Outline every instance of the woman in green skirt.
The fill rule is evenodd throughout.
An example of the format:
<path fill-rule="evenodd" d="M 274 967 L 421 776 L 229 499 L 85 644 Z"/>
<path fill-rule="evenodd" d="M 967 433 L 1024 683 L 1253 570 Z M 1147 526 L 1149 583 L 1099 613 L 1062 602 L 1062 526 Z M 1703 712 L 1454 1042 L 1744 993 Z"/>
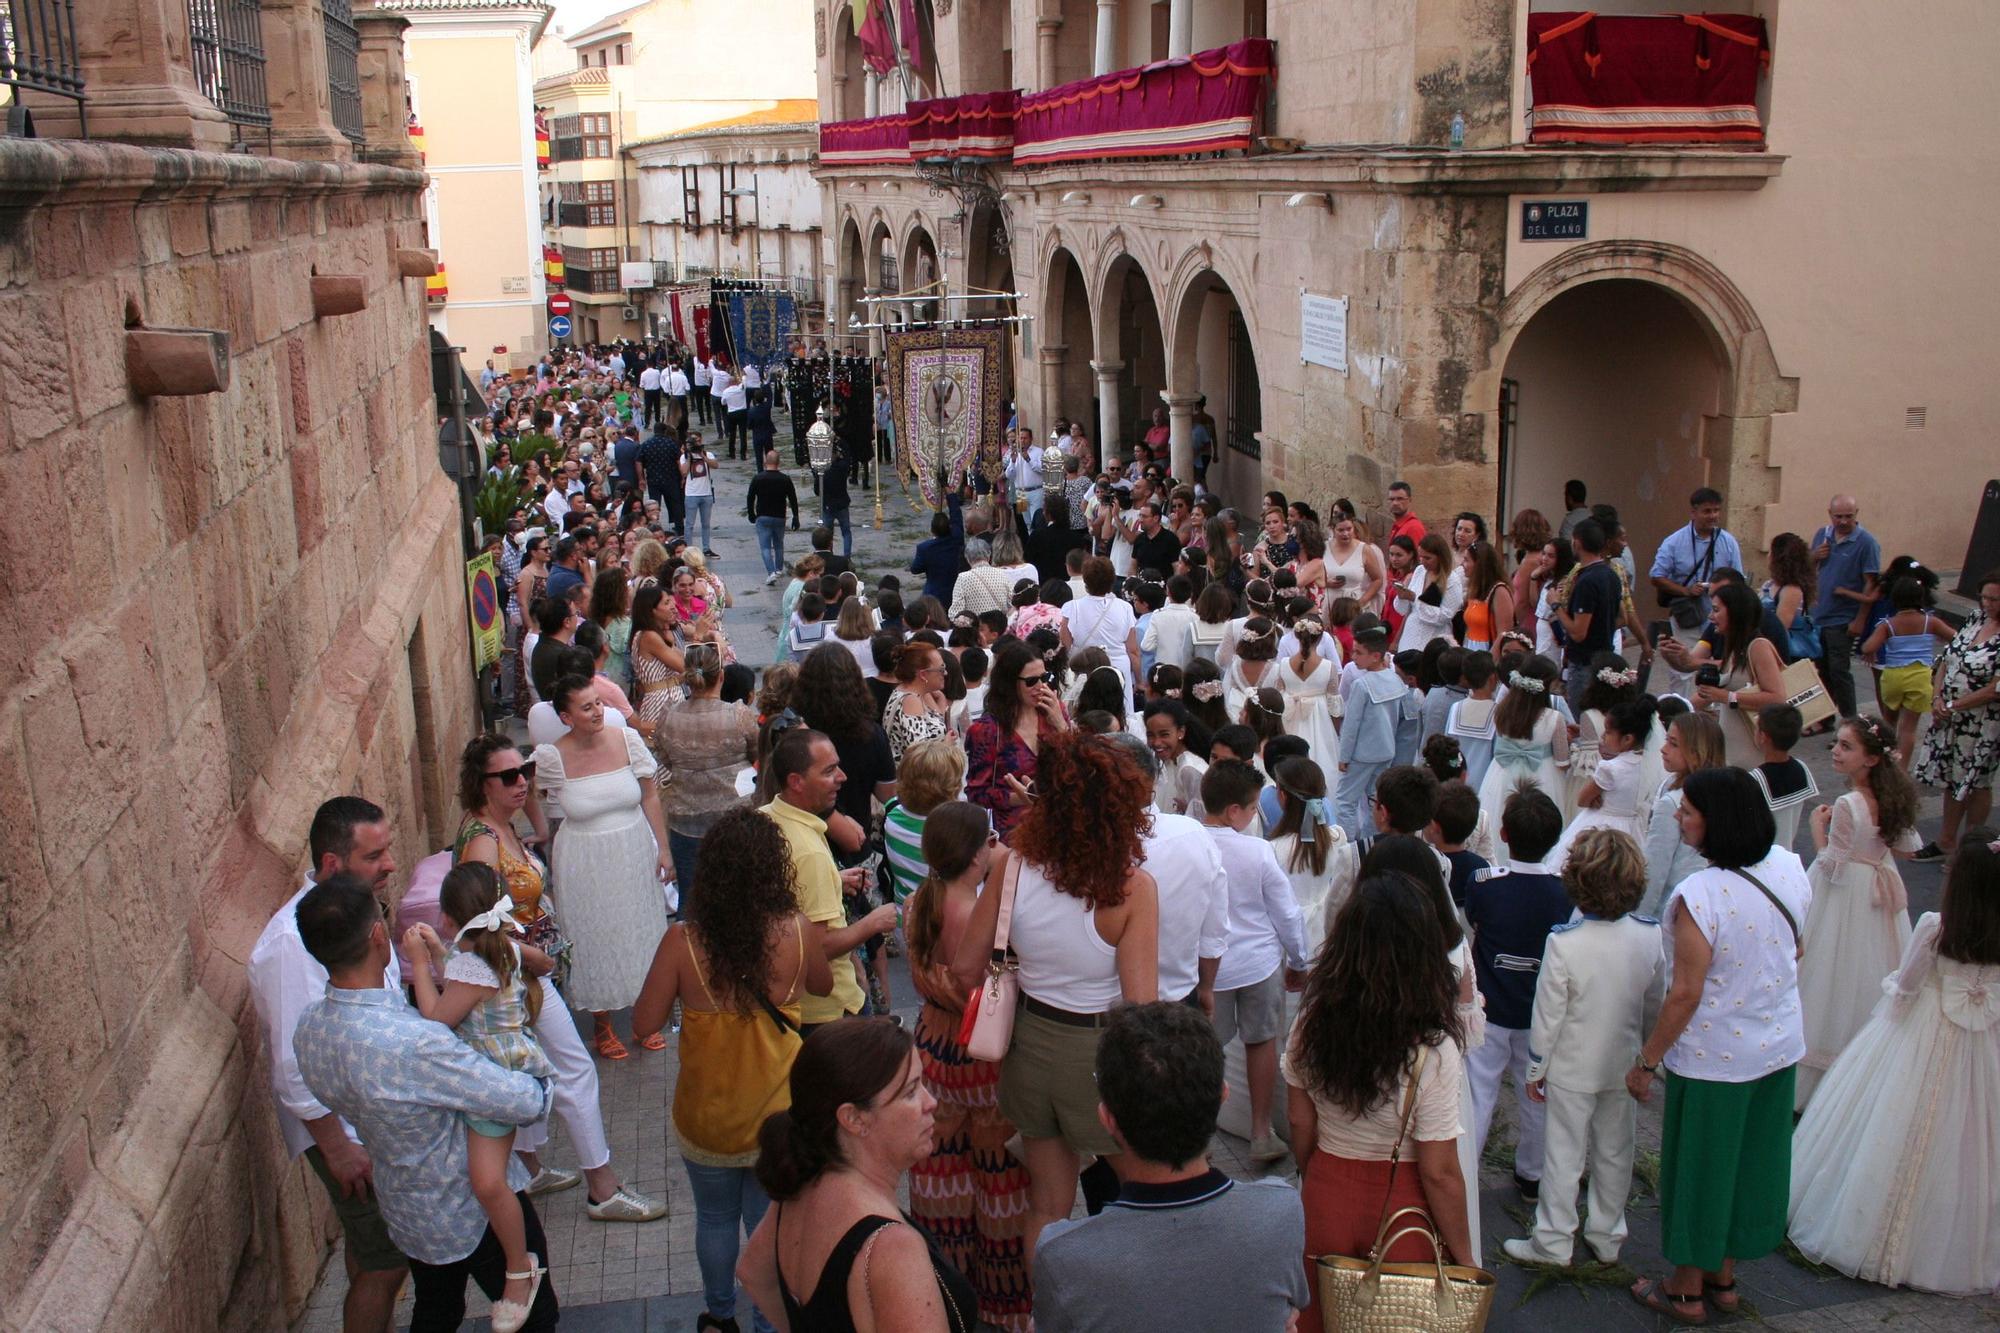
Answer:
<path fill-rule="evenodd" d="M 1785 1236 L 1789 1195 L 1795 1066 L 1805 1053 L 1797 979 L 1800 929 L 1812 892 L 1799 857 L 1774 843 L 1776 825 L 1753 779 L 1739 768 L 1715 768 L 1688 776 L 1678 817 L 1682 839 L 1710 863 L 1676 887 L 1662 915 L 1674 958 L 1672 986 L 1626 1083 L 1634 1098 L 1644 1101 L 1663 1066 L 1667 1085 L 1660 1182 L 1663 1251 L 1673 1273 L 1635 1283 L 1631 1293 L 1638 1302 L 1683 1324 L 1705 1324 L 1710 1303 L 1723 1315 L 1739 1309 L 1733 1266 L 1773 1251 Z"/>

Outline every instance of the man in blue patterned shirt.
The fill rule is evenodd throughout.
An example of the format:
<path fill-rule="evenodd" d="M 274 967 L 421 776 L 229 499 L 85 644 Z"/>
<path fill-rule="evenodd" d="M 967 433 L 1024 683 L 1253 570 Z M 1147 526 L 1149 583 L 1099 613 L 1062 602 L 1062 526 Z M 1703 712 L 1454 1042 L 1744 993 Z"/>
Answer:
<path fill-rule="evenodd" d="M 457 1329 L 463 1317 L 465 1280 L 470 1276 L 491 1298 L 501 1295 L 506 1263 L 469 1181 L 464 1116 L 526 1126 L 548 1114 L 551 1089 L 542 1079 L 504 1069 L 462 1042 L 451 1030 L 422 1017 L 397 990 L 384 985 L 392 954 L 388 925 L 373 893 L 358 879 L 342 873 L 314 886 L 300 899 L 295 916 L 304 948 L 328 971 L 327 995 L 302 1013 L 293 1040 L 299 1070 L 314 1096 L 352 1125 L 370 1157 L 376 1198 L 391 1237 L 410 1261 L 414 1291 L 411 1333 Z M 530 1254 L 546 1259 L 548 1245 L 525 1188 L 528 1175 L 516 1157 L 509 1157 L 509 1180 L 521 1205 Z M 551 1284 L 542 1282 L 524 1330 L 546 1330 L 557 1324 L 559 1306 Z"/>

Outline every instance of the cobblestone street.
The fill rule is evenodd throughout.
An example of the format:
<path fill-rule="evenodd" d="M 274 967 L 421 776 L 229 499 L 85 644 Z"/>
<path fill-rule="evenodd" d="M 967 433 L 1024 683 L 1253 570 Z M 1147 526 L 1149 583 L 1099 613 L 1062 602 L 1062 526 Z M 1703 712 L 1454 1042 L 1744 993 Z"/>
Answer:
<path fill-rule="evenodd" d="M 593 1331 L 691 1330 L 702 1307 L 695 1256 L 692 1195 L 670 1140 L 669 1112 L 677 1069 L 676 1048 L 656 1053 L 633 1047 L 629 1060 L 597 1063 L 614 1164 L 630 1187 L 668 1202 L 667 1217 L 647 1225 L 599 1223 L 585 1217 L 582 1187 L 535 1200 L 549 1238 L 551 1279 L 564 1308 L 564 1328 Z M 1669 1326 L 1632 1303 L 1624 1290 L 1635 1276 L 1659 1273 L 1658 1211 L 1652 1188 L 1663 1098 L 1658 1094 L 1640 1110 L 1640 1175 L 1630 1213 L 1631 1235 L 1621 1264 L 1549 1273 L 1521 1268 L 1500 1257 L 1500 1241 L 1525 1233 L 1533 1208 L 1518 1200 L 1511 1180 L 1511 1092 L 1504 1093 L 1481 1181 L 1486 1264 L 1500 1279 L 1490 1330 L 1650 1330 Z M 1786 1251 L 1741 1267 L 1743 1322 L 1805 1333 L 1892 1327 L 1927 1332 L 2000 1329 L 2000 1299 L 1956 1300 L 1885 1289 L 1852 1281 Z M 720 471 L 714 536 L 720 568 L 736 599 L 724 622 L 741 661 L 760 668 L 771 661 L 781 584 L 767 589 L 752 530 L 741 510 L 750 465 L 726 462 Z M 883 493 L 884 527 L 872 527 L 873 488 L 853 487 L 854 557 L 868 587 L 879 574 L 904 569 L 928 522 L 890 478 Z M 335 1252 L 295 1333 L 334 1333 L 345 1275 Z M 1905 864 L 1912 916 L 1936 908 L 1941 889 L 1940 865 Z M 1829 801 L 1841 782 L 1828 763 L 1829 740 L 1807 740 L 1800 750 Z M 1257 1174 L 1242 1140 L 1219 1134 L 1213 1150 L 1217 1165 L 1239 1177 Z M 803 471 L 793 473 L 801 489 L 803 528 L 785 535 L 789 559 L 805 551 L 817 506 Z M 906 1023 L 913 1022 L 918 1003 L 901 960 L 896 960 L 893 998 Z M 575 1164 L 560 1121 L 544 1156 L 551 1166 Z M 1936 827 L 1936 799 L 1930 797 L 1922 817 L 1927 830 Z M 789 426 L 780 415 L 779 438 L 789 458 Z M 1802 823 L 1798 847 L 1810 858 L 1810 838 Z M 471 1310 L 482 1315 L 486 1305 L 473 1290 Z M 408 1322 L 406 1287 L 400 1320 Z"/>

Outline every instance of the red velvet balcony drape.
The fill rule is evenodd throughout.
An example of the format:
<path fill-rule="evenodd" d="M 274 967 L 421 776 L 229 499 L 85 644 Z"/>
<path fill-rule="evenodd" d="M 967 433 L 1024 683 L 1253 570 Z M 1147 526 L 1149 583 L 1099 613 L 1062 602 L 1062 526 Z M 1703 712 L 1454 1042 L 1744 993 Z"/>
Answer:
<path fill-rule="evenodd" d="M 1022 95 L 1016 112 L 1014 159 L 1017 163 L 1049 163 L 1123 157 L 1169 156 L 1248 147 L 1255 132 L 1274 64 L 1275 45 L 1267 39 L 1253 38 L 1184 58 L 1149 65 Z"/>
<path fill-rule="evenodd" d="M 1764 19 L 1751 14 L 1704 14 L 1611 17 L 1585 12 L 1535 12 L 1529 15 L 1529 67 L 1533 105 L 1529 115 L 1531 142 L 1633 143 L 1759 143 L 1765 138 L 1756 105 L 1758 77 L 1770 59 Z"/>

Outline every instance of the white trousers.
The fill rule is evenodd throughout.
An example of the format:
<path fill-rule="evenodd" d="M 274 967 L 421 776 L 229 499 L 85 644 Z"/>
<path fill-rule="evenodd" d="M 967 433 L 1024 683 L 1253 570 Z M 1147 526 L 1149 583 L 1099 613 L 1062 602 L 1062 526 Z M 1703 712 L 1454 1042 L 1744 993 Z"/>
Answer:
<path fill-rule="evenodd" d="M 564 1119 L 583 1169 L 591 1170 L 608 1165 L 611 1157 L 599 1103 L 599 1079 L 568 1006 L 548 978 L 543 977 L 540 1015 L 535 1024 L 536 1035 L 556 1071 L 553 1104 Z M 538 1152 L 546 1143 L 550 1132 L 547 1118 L 518 1130 L 515 1139 L 516 1152 Z"/>
<path fill-rule="evenodd" d="M 1515 1155 L 1515 1174 L 1531 1182 L 1543 1178 L 1545 1108 L 1527 1098 L 1525 1074 L 1529 1060 L 1528 1031 L 1503 1028 L 1489 1022 L 1485 1028 L 1485 1043 L 1467 1052 L 1474 1112 L 1475 1159 L 1482 1162 L 1503 1074 L 1512 1072 L 1517 1102 L 1518 1138 Z"/>
<path fill-rule="evenodd" d="M 1625 1211 L 1634 1167 L 1636 1103 L 1624 1087 L 1597 1093 L 1570 1091 L 1549 1084 L 1546 1088 L 1546 1151 L 1532 1240 L 1537 1251 L 1556 1265 L 1570 1263 L 1578 1221 L 1577 1198 L 1579 1180 L 1587 1160 L 1589 1168 L 1588 1211 L 1583 1238 L 1597 1259 L 1614 1261 L 1627 1235 Z"/>

